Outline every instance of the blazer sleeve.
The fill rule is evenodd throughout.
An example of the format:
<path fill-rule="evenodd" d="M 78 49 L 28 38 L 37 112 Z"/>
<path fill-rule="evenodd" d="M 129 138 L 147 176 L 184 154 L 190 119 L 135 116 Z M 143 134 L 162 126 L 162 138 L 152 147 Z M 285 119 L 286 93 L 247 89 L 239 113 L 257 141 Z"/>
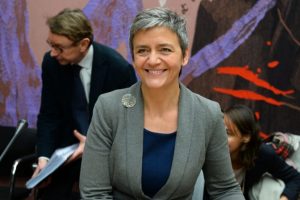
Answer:
<path fill-rule="evenodd" d="M 207 133 L 207 148 L 205 162 L 203 168 L 206 189 L 210 199 L 235 200 L 245 199 L 241 191 L 240 187 L 235 178 L 232 168 L 228 146 L 227 137 L 223 120 L 223 115 L 218 104 L 213 102 L 210 113 L 211 119 L 211 125 Z"/>
<path fill-rule="evenodd" d="M 93 199 L 113 199 L 112 192 L 112 187 L 110 179 L 109 160 L 113 139 L 111 126 L 108 119 L 111 112 L 106 111 L 109 104 L 103 104 L 101 96 L 100 96 L 95 106 L 91 123 L 88 131 L 87 136 L 84 153 L 83 154 L 81 167 L 80 180 L 80 191 L 82 199 L 86 200 Z"/>
<path fill-rule="evenodd" d="M 42 64 L 42 89 L 40 110 L 38 115 L 37 126 L 37 150 L 38 156 L 50 157 L 56 147 L 55 144 L 56 133 L 61 122 L 60 107 L 59 108 L 57 89 L 56 85 L 57 83 L 57 75 L 55 71 L 55 65 L 48 52 L 44 57 Z"/>

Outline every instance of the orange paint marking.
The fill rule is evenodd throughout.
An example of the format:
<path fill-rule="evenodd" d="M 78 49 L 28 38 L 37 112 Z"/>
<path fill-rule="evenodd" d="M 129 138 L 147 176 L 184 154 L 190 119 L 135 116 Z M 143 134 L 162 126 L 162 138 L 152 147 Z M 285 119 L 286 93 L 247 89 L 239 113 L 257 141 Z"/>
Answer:
<path fill-rule="evenodd" d="M 275 68 L 279 65 L 279 61 L 271 61 L 273 62 L 269 62 L 268 65 L 269 68 Z"/>
<path fill-rule="evenodd" d="M 263 79 L 258 78 L 257 74 L 254 73 L 247 68 L 249 68 L 248 66 L 240 67 L 233 66 L 229 66 L 227 67 L 218 67 L 217 69 L 217 73 L 221 74 L 234 75 L 239 76 L 251 82 L 260 87 L 264 88 L 273 92 L 274 94 L 279 95 L 283 95 L 285 96 L 289 94 L 294 93 L 294 90 L 290 90 L 284 91 L 278 89 L 271 85 L 266 81 L 262 80 Z"/>
<path fill-rule="evenodd" d="M 259 94 L 252 91 L 246 90 L 236 90 L 223 88 L 219 88 L 215 87 L 214 90 L 220 93 L 227 94 L 238 98 L 251 100 L 258 101 L 263 101 L 269 104 L 277 106 L 281 106 L 285 104 L 283 103 L 271 98 L 267 97 L 264 96 Z"/>

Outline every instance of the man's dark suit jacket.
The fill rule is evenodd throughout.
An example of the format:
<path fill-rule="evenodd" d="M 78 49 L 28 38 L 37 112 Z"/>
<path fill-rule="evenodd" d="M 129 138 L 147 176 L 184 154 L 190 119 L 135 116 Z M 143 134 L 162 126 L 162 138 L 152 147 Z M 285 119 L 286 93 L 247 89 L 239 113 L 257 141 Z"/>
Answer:
<path fill-rule="evenodd" d="M 38 156 L 50 157 L 55 149 L 69 145 L 79 141 L 73 136 L 73 130 L 75 129 L 72 118 L 71 107 L 72 87 L 73 79 L 72 66 L 69 65 L 63 66 L 59 64 L 56 59 L 51 57 L 49 52 L 45 54 L 42 64 L 42 88 L 41 105 L 37 123 L 37 150 Z M 94 49 L 89 100 L 89 117 L 91 118 L 93 107 L 99 95 L 116 89 L 125 88 L 130 86 L 137 81 L 133 67 L 118 53 L 114 50 L 106 46 L 94 42 L 93 45 Z"/>

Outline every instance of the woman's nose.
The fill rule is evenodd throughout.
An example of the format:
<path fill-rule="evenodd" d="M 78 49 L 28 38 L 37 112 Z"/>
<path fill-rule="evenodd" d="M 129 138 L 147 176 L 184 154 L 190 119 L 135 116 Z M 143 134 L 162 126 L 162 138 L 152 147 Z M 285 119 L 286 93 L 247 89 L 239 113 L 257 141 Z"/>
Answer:
<path fill-rule="evenodd" d="M 160 57 L 158 53 L 153 51 L 153 52 L 150 53 L 149 56 L 148 60 L 149 64 L 153 64 L 154 65 L 160 63 Z"/>

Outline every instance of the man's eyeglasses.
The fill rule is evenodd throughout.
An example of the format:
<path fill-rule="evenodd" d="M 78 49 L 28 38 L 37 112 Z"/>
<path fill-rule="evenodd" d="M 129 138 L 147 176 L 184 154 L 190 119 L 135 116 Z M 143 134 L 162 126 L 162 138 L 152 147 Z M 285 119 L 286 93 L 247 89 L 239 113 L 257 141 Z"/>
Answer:
<path fill-rule="evenodd" d="M 47 40 L 47 44 L 51 47 L 50 48 L 54 49 L 58 54 L 59 52 L 59 54 L 64 52 L 64 51 L 77 45 L 78 43 L 79 42 L 74 42 L 71 44 L 67 46 L 62 46 L 57 44 L 53 44 L 53 43 Z"/>

